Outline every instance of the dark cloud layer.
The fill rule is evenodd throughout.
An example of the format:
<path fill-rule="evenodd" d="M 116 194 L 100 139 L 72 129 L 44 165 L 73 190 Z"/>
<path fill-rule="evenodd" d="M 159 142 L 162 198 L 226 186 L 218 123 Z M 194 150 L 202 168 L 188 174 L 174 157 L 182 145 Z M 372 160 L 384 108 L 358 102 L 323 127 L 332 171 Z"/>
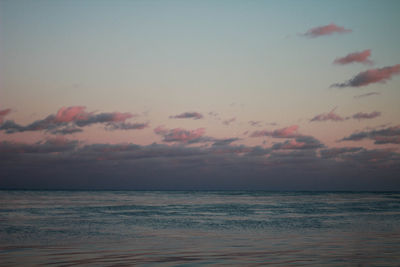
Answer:
<path fill-rule="evenodd" d="M 144 146 L 133 144 L 96 144 L 86 145 L 64 138 L 50 139 L 33 144 L 26 144 L 7 142 L 0 142 L 0 172 L 3 176 L 0 180 L 0 188 L 51 189 L 132 189 L 215 189 L 304 190 L 400 190 L 398 175 L 400 168 L 400 154 L 387 150 L 369 150 L 361 148 L 346 148 L 322 149 L 319 154 L 318 151 L 322 146 L 319 141 L 310 137 L 298 137 L 291 143 L 283 143 L 272 148 L 265 148 L 258 146 L 232 145 L 230 139 L 217 145 L 196 147 L 177 145 L 152 144 Z M 296 146 L 301 143 L 305 145 Z"/>

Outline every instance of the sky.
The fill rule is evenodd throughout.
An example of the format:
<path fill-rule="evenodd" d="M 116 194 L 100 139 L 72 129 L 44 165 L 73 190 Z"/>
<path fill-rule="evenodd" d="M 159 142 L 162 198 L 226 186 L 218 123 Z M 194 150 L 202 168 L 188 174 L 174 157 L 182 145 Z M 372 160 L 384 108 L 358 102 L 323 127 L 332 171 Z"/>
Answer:
<path fill-rule="evenodd" d="M 0 188 L 45 189 L 236 190 L 400 190 L 400 40 L 400 1 L 100 1 L 44 1 L 0 0 Z"/>

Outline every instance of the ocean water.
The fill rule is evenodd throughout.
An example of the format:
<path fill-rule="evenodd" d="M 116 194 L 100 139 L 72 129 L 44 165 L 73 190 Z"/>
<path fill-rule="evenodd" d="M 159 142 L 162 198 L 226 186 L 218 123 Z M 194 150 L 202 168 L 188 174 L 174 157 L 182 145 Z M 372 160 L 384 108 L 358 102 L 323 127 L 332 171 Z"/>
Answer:
<path fill-rule="evenodd" d="M 400 192 L 383 193 L 337 192 L 301 192 L 173 191 L 0 191 L 0 266 L 27 266 L 38 265 L 71 266 L 79 265 L 90 266 L 203 266 L 207 265 L 250 266 L 400 266 Z"/>

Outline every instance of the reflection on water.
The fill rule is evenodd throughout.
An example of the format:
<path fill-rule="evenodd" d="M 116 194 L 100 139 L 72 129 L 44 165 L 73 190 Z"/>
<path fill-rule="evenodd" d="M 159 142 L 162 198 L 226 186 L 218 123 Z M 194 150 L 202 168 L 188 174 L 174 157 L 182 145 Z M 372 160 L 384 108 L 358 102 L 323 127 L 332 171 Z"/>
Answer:
<path fill-rule="evenodd" d="M 45 265 L 65 266 L 82 265 L 104 266 L 133 264 L 170 266 L 179 265 L 266 265 L 365 266 L 400 266 L 400 193 L 306 193 L 236 192 L 179 192 L 97 191 L 0 191 L 0 266 Z"/>

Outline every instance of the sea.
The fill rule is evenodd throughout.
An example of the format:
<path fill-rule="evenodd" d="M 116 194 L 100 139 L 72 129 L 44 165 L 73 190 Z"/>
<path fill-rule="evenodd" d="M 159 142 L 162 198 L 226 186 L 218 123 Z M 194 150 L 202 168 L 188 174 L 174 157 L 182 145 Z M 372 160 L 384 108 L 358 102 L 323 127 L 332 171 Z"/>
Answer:
<path fill-rule="evenodd" d="M 0 266 L 400 266 L 400 192 L 279 192 L 257 191 L 36 191 L 0 190 Z"/>

